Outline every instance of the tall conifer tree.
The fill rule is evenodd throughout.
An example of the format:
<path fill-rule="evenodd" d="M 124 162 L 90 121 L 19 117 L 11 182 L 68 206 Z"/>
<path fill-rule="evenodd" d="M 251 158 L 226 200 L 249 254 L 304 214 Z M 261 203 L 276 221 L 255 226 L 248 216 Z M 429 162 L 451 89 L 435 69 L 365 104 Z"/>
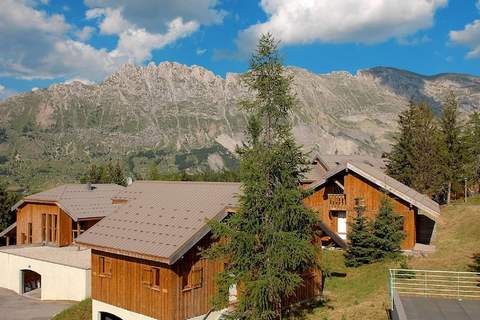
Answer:
<path fill-rule="evenodd" d="M 430 107 L 425 103 L 421 103 L 417 104 L 411 103 L 408 109 L 403 112 L 399 115 L 399 131 L 392 146 L 392 151 L 386 155 L 387 163 L 387 173 L 398 180 L 422 193 L 432 196 L 437 196 L 441 193 L 443 180 L 440 152 L 440 144 L 439 133 L 436 121 Z"/>
<path fill-rule="evenodd" d="M 219 295 L 216 301 L 218 306 L 226 303 L 228 298 L 228 290 L 231 285 L 240 284 L 241 292 L 238 303 L 230 316 L 235 319 L 280 319 L 285 307 L 284 302 L 302 283 L 301 273 L 315 266 L 318 252 L 312 242 L 315 233 L 316 215 L 303 205 L 303 193 L 299 186 L 307 163 L 306 158 L 292 136 L 291 114 L 295 104 L 291 89 L 292 78 L 286 74 L 278 53 L 277 43 L 270 34 L 261 36 L 256 51 L 250 60 L 250 69 L 244 76 L 245 83 L 256 95 L 255 100 L 243 103 L 243 107 L 249 115 L 245 144 L 238 151 L 240 158 L 240 179 L 242 183 L 242 193 L 239 197 L 239 210 L 228 219 L 221 222 L 211 222 L 214 237 L 222 240 L 214 245 L 205 252 L 205 256 L 214 259 L 227 259 L 228 267 L 219 277 Z"/>
<path fill-rule="evenodd" d="M 458 118 L 459 115 L 458 106 L 455 95 L 450 91 L 443 106 L 442 116 L 440 120 L 441 157 L 443 169 L 442 170 L 446 185 L 447 203 L 450 203 L 452 188 L 452 184 L 461 180 L 465 177 L 464 168 L 464 144 L 462 138 L 461 125 Z"/>
<path fill-rule="evenodd" d="M 415 122 L 416 110 L 417 106 L 411 101 L 408 109 L 399 114 L 398 123 L 398 129 L 399 131 L 394 138 L 394 143 L 392 146 L 392 151 L 386 155 L 387 161 L 387 173 L 401 182 L 407 185 L 411 185 L 414 172 L 413 164 L 411 160 L 414 156 L 415 151 L 414 148 Z"/>
<path fill-rule="evenodd" d="M 467 129 L 465 134 L 466 152 L 465 162 L 466 168 L 466 175 L 473 184 L 477 186 L 477 191 L 480 191 L 480 125 L 480 113 L 476 112 L 471 114 L 469 120 L 467 124 Z"/>

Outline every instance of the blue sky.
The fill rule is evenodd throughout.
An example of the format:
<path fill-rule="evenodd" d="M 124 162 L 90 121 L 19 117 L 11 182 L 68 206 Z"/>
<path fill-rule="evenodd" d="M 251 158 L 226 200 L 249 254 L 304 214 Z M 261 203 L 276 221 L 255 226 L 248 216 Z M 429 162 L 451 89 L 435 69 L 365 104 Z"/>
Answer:
<path fill-rule="evenodd" d="M 480 0 L 259 0 L 105 0 L 63 1 L 59 0 L 0 0 L 0 99 L 16 93 L 74 80 L 89 82 L 99 82 L 126 62 L 144 66 L 150 62 L 174 61 L 190 65 L 194 64 L 203 66 L 222 76 L 229 72 L 244 72 L 248 65 L 248 56 L 262 32 L 272 32 L 281 42 L 286 64 L 302 67 L 317 73 L 344 70 L 354 73 L 359 69 L 377 66 L 390 66 L 425 74 L 456 72 L 480 75 Z"/>

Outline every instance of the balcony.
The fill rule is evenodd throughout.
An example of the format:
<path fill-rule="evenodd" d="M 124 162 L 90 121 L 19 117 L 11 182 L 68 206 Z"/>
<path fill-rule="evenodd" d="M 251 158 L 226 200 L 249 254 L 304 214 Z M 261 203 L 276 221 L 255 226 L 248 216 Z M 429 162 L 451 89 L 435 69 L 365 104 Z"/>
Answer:
<path fill-rule="evenodd" d="M 329 210 L 334 211 L 343 211 L 347 210 L 346 199 L 346 195 L 344 194 L 328 194 L 328 202 Z"/>

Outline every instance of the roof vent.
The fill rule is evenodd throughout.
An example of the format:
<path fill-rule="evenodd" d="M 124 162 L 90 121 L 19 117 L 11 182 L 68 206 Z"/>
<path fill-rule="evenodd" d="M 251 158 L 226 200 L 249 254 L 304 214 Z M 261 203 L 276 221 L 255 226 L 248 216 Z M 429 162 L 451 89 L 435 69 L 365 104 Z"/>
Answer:
<path fill-rule="evenodd" d="M 93 190 L 93 186 L 92 186 L 91 182 L 87 182 L 86 187 L 88 191 L 89 189 L 89 191 Z"/>

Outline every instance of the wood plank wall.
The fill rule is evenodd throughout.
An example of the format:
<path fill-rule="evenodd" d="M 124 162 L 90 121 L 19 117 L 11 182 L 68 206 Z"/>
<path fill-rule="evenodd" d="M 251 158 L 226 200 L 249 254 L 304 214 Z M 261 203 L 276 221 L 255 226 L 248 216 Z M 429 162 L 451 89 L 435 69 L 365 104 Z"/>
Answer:
<path fill-rule="evenodd" d="M 381 200 L 384 194 L 379 187 L 362 177 L 352 172 L 350 172 L 343 177 L 347 206 L 347 224 L 350 224 L 355 216 L 355 198 L 363 198 L 366 209 L 365 213 L 367 217 L 371 219 L 375 217 L 381 204 Z M 335 212 L 330 212 L 328 206 L 328 193 L 335 193 L 333 183 L 329 181 L 327 184 L 321 187 L 304 200 L 305 205 L 317 211 L 320 219 L 330 226 L 333 231 L 337 231 L 337 217 Z M 395 212 L 404 217 L 404 229 L 406 237 L 402 244 L 402 249 L 411 249 L 415 246 L 416 240 L 416 225 L 417 209 L 409 204 L 405 201 L 388 193 L 388 197 L 392 203 Z"/>
<path fill-rule="evenodd" d="M 35 203 L 27 203 L 17 210 L 17 244 L 27 244 L 27 241 L 23 241 L 22 236 L 23 232 L 28 239 L 28 224 L 32 222 L 32 244 L 42 244 L 42 214 L 53 215 L 57 216 L 57 234 L 56 241 L 48 244 L 52 245 L 63 246 L 68 246 L 73 243 L 72 226 L 73 222 L 72 218 L 68 215 L 59 207 L 55 204 Z M 101 219 L 96 218 L 94 219 L 82 221 L 86 231 Z"/>
<path fill-rule="evenodd" d="M 347 199 L 347 221 L 353 217 L 355 213 L 355 198 L 360 197 L 364 199 L 364 203 L 366 207 L 365 214 L 370 220 L 375 217 L 381 204 L 381 200 L 385 194 L 374 184 L 362 177 L 354 173 L 349 173 L 345 178 L 345 191 Z M 404 217 L 404 232 L 407 234 L 402 244 L 402 249 L 411 249 L 415 246 L 416 240 L 416 209 L 405 201 L 391 194 L 387 195 L 393 205 L 393 208 L 396 213 Z"/>
<path fill-rule="evenodd" d="M 42 204 L 28 203 L 20 208 L 17 212 L 17 244 L 26 244 L 27 242 L 22 235 L 23 233 L 28 239 L 28 224 L 32 223 L 32 244 L 41 244 L 43 240 L 42 233 L 42 214 L 57 215 L 57 241 L 51 244 L 59 245 L 59 235 L 62 235 L 62 224 L 58 221 L 65 218 L 66 214 L 62 212 L 56 204 Z M 61 219 L 58 219 L 59 215 Z"/>
<path fill-rule="evenodd" d="M 177 301 L 177 277 L 174 270 L 167 265 L 156 262 L 123 256 L 92 250 L 92 298 L 128 310 L 158 319 L 178 319 L 175 314 L 175 301 Z M 142 283 L 144 268 L 156 267 L 160 269 L 160 285 L 159 289 L 153 289 Z M 105 257 L 110 260 L 111 276 L 106 276 L 101 275 L 99 261 L 101 256 Z"/>

